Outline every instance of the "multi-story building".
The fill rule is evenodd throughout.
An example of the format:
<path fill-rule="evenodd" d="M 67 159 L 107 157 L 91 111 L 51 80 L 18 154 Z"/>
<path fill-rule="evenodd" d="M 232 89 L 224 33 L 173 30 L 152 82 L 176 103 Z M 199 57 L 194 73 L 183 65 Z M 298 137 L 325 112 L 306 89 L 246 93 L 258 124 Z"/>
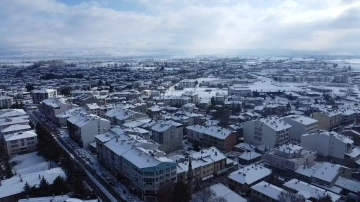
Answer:
<path fill-rule="evenodd" d="M 0 109 L 4 109 L 9 108 L 12 106 L 13 102 L 13 98 L 8 96 L 0 96 Z"/>
<path fill-rule="evenodd" d="M 187 127 L 187 137 L 188 141 L 198 145 L 210 147 L 210 146 L 214 146 L 223 151 L 227 152 L 232 151 L 233 148 L 236 144 L 236 132 L 231 130 L 215 126 L 206 127 L 204 126 L 196 125 L 192 125 Z"/>
<path fill-rule="evenodd" d="M 100 158 L 101 163 L 105 166 L 116 176 L 121 179 L 124 179 L 125 183 L 134 188 L 134 191 L 138 193 L 144 201 L 156 201 L 157 195 L 158 192 L 168 185 L 177 181 L 176 169 L 178 165 L 174 161 L 166 157 L 165 152 L 159 150 L 158 145 L 154 142 L 144 139 L 140 137 L 130 136 L 126 134 L 121 134 L 103 144 L 103 150 L 97 150 L 103 152 L 103 158 Z"/>
<path fill-rule="evenodd" d="M 57 123 L 57 125 L 63 128 L 66 128 L 67 126 L 67 119 L 81 113 L 87 113 L 87 110 L 83 107 L 76 107 L 63 112 L 56 115 L 55 114 L 56 119 L 55 123 Z"/>
<path fill-rule="evenodd" d="M 182 148 L 183 134 L 183 124 L 172 121 L 162 121 L 152 126 L 151 130 L 152 134 L 151 139 L 158 143 L 160 145 L 159 149 L 167 153 L 169 153 L 178 150 Z"/>
<path fill-rule="evenodd" d="M 346 154 L 350 152 L 354 143 L 353 140 L 346 136 L 345 136 L 333 131 L 329 132 L 329 131 L 320 130 L 320 131 L 314 133 L 308 134 L 304 134 L 301 138 L 301 146 L 306 149 L 317 151 L 317 154 L 323 156 L 327 156 L 334 157 L 338 159 L 344 159 Z"/>
<path fill-rule="evenodd" d="M 233 190 L 239 193 L 249 193 L 250 189 L 250 187 L 254 185 L 263 180 L 265 180 L 269 178 L 272 172 L 271 170 L 263 166 L 253 164 L 251 165 L 250 165 L 235 171 L 228 176 L 229 182 L 229 187 Z"/>
<path fill-rule="evenodd" d="M 272 167 L 286 171 L 294 172 L 299 166 L 312 166 L 315 162 L 316 156 L 316 152 L 303 149 L 303 147 L 297 145 L 289 144 L 285 144 L 269 152 L 264 155 L 264 159 L 266 164 Z"/>
<path fill-rule="evenodd" d="M 252 95 L 252 92 L 250 88 L 246 86 L 245 86 L 233 85 L 235 86 L 230 86 L 228 89 L 228 96 L 237 96 L 241 97 L 248 96 Z"/>
<path fill-rule="evenodd" d="M 191 158 L 192 162 L 193 183 L 195 184 L 204 180 L 210 178 L 215 174 L 220 174 L 227 169 L 226 162 L 226 156 L 219 150 L 215 147 L 211 147 L 206 149 L 202 149 L 201 151 L 192 153 L 187 157 L 180 155 L 176 155 L 171 157 L 174 161 L 178 163 L 177 170 L 177 180 L 182 182 L 188 183 L 187 175 L 189 170 L 188 166 L 189 162 L 188 158 Z"/>
<path fill-rule="evenodd" d="M 271 117 L 267 118 L 263 118 L 246 122 L 243 124 L 243 128 L 244 142 L 252 144 L 256 146 L 261 145 L 266 145 L 272 147 L 272 148 L 286 143 L 290 141 L 290 131 L 292 126 L 284 121 L 276 117 Z"/>
<path fill-rule="evenodd" d="M 103 133 L 110 129 L 110 121 L 99 117 L 100 116 L 93 115 L 91 114 L 81 113 L 69 118 L 67 121 L 67 128 L 69 132 L 69 136 L 82 147 L 88 147 L 91 143 L 95 141 L 95 135 L 98 135 Z"/>
<path fill-rule="evenodd" d="M 342 113 L 339 111 L 321 111 L 319 112 L 315 112 L 312 114 L 312 118 L 318 120 L 318 125 L 319 129 L 326 130 L 330 130 L 340 125 L 342 121 Z"/>
<path fill-rule="evenodd" d="M 164 104 L 167 105 L 172 106 L 176 106 L 178 107 L 191 102 L 191 98 L 186 96 L 167 96 L 163 98 Z"/>
<path fill-rule="evenodd" d="M 196 86 L 196 80 L 190 79 L 185 79 L 179 82 L 179 86 L 183 88 L 192 88 Z"/>
<path fill-rule="evenodd" d="M 90 104 L 86 104 L 85 107 L 89 113 L 90 112 L 92 114 L 99 116 L 101 115 L 101 110 L 100 106 L 96 103 L 92 103 Z"/>
<path fill-rule="evenodd" d="M 32 101 L 33 99 L 33 104 L 38 104 L 42 101 L 46 99 L 52 98 L 56 98 L 57 96 L 57 91 L 54 89 L 41 89 L 39 90 L 35 90 L 31 91 Z"/>
<path fill-rule="evenodd" d="M 76 107 L 78 106 L 70 103 L 65 103 L 67 102 L 63 99 L 59 98 L 49 98 L 51 99 L 46 99 L 40 102 L 40 104 L 39 108 L 42 112 L 44 114 L 54 122 L 58 121 L 56 115 L 64 112 L 72 108 Z"/>
<path fill-rule="evenodd" d="M 304 116 L 300 115 L 291 115 L 283 118 L 283 120 L 292 126 L 290 133 L 291 134 L 291 138 L 292 140 L 301 141 L 301 137 L 303 134 L 316 132 L 318 129 L 318 121 L 309 117 Z"/>
<path fill-rule="evenodd" d="M 198 103 L 199 101 L 198 93 L 196 92 L 190 91 L 188 91 L 184 93 L 183 92 L 182 96 L 185 96 L 190 98 L 190 102 L 194 104 Z"/>
<path fill-rule="evenodd" d="M 19 132 L 11 134 L 5 135 L 4 134 L 4 139 L 5 141 L 8 154 L 11 156 L 18 154 L 20 154 L 30 152 L 36 150 L 37 140 L 37 135 L 34 130 L 29 130 L 27 131 Z"/>

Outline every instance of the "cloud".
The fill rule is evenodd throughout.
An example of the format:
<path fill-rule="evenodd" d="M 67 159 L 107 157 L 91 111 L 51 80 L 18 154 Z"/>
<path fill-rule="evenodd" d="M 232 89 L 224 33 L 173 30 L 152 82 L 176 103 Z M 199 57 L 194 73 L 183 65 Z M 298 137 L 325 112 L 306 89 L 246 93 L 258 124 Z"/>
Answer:
<path fill-rule="evenodd" d="M 360 43 L 356 39 L 360 32 L 360 1 L 342 0 L 304 0 L 300 1 L 290 0 L 181 0 L 115 0 L 87 1 L 74 5 L 68 5 L 56 0 L 3 0 L 0 9 L 0 47 L 29 49 L 78 49 L 101 50 L 115 49 L 122 50 L 153 50 L 157 49 L 166 50 L 186 50 L 190 53 L 223 53 L 227 50 L 240 49 L 297 50 L 324 50 L 359 51 Z M 115 1 L 121 2 L 120 6 L 132 8 L 125 11 L 116 7 L 111 7 Z"/>

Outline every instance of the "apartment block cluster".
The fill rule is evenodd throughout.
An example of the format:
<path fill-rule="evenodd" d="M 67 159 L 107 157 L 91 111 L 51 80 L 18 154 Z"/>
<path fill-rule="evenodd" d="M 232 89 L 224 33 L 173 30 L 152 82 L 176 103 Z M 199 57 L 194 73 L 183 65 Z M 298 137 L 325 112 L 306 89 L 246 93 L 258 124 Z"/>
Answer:
<path fill-rule="evenodd" d="M 332 201 L 359 200 L 360 179 L 356 179 L 356 169 L 360 164 L 360 128 L 358 124 L 360 111 L 357 94 L 347 86 L 356 83 L 356 73 L 349 74 L 347 68 L 335 69 L 331 66 L 317 61 L 279 61 L 275 62 L 252 59 L 224 59 L 224 61 L 170 61 L 166 65 L 162 62 L 155 63 L 150 61 L 134 62 L 125 62 L 104 67 L 93 67 L 91 75 L 87 69 L 78 68 L 66 69 L 71 73 L 83 74 L 84 78 L 59 79 L 59 81 L 39 81 L 26 98 L 26 92 L 21 100 L 29 100 L 26 106 L 29 110 L 35 107 L 58 127 L 68 131 L 69 137 L 80 146 L 96 153 L 98 161 L 133 192 L 138 194 L 145 201 L 156 201 L 159 193 L 164 189 L 177 182 L 184 182 L 193 196 L 206 185 L 217 195 L 225 198 L 229 201 L 280 201 L 279 194 L 284 192 L 303 195 L 308 201 L 318 201 L 329 194 Z M 24 127 L 18 130 L 30 139 L 33 132 L 30 128 Z M 72 89 L 66 96 L 59 93 L 64 84 Z M 8 136 L 8 129 L 1 133 Z M 136 72 L 128 67 L 136 67 Z M 8 106 L 6 101 L 0 103 Z M 45 67 L 43 74 L 48 73 Z M 265 69 L 268 73 L 262 74 Z"/>

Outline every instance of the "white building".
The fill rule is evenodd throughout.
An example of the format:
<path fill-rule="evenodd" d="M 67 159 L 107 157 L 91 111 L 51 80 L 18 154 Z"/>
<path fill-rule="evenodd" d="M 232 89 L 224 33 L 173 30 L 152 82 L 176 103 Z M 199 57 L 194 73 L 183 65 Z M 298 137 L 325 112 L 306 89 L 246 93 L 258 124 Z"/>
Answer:
<path fill-rule="evenodd" d="M 6 145 L 7 150 L 9 155 L 11 156 L 13 155 L 25 153 L 36 150 L 37 139 L 37 135 L 34 130 L 28 130 L 30 131 L 19 132 L 11 134 L 5 135 L 4 138 Z"/>
<path fill-rule="evenodd" d="M 8 96 L 0 96 L 0 108 L 10 108 L 12 106 L 13 102 L 13 98 Z"/>
<path fill-rule="evenodd" d="M 75 107 L 77 108 L 73 108 L 58 114 L 54 117 L 56 117 L 56 123 L 61 127 L 67 127 L 67 119 L 81 113 L 85 113 L 88 111 L 83 107 Z"/>
<path fill-rule="evenodd" d="M 241 97 L 248 96 L 252 95 L 252 92 L 250 88 L 246 86 L 245 86 L 233 85 L 235 86 L 230 86 L 228 89 L 228 96 L 237 96 Z"/>
<path fill-rule="evenodd" d="M 82 147 L 88 147 L 91 143 L 95 141 L 95 135 L 98 135 L 103 133 L 110 129 L 110 121 L 99 117 L 100 116 L 93 115 L 91 114 L 81 113 L 69 118 L 67 121 L 67 127 L 69 132 L 69 136 L 75 141 Z"/>
<path fill-rule="evenodd" d="M 300 115 L 291 115 L 283 118 L 283 120 L 292 126 L 290 133 L 291 135 L 291 139 L 299 141 L 301 141 L 301 137 L 303 134 L 316 132 L 318 129 L 318 121 L 309 117 L 304 116 Z"/>
<path fill-rule="evenodd" d="M 316 156 L 316 152 L 303 149 L 303 147 L 297 145 L 289 144 L 285 144 L 269 152 L 264 155 L 264 159 L 266 164 L 279 169 L 286 171 L 294 171 L 300 166 L 312 166 L 315 162 Z"/>
<path fill-rule="evenodd" d="M 192 88 L 196 86 L 196 80 L 190 79 L 185 79 L 179 82 L 179 86 L 185 88 Z"/>
<path fill-rule="evenodd" d="M 290 141 L 290 131 L 292 126 L 284 121 L 276 117 L 271 117 L 267 118 L 263 118 L 256 120 L 245 122 L 243 126 L 244 142 L 252 144 L 256 146 L 261 145 L 266 145 L 272 147 L 278 146 L 286 143 Z"/>
<path fill-rule="evenodd" d="M 174 106 L 178 106 L 178 107 L 186 104 L 191 103 L 191 98 L 186 96 L 165 96 L 163 99 L 165 105 Z"/>
<path fill-rule="evenodd" d="M 165 152 L 159 150 L 157 143 L 144 139 L 138 136 L 131 136 L 119 133 L 114 139 L 103 141 L 97 141 L 104 149 L 98 151 L 104 152 L 101 156 L 100 160 L 109 170 L 130 184 L 130 186 L 140 193 L 143 201 L 153 201 L 156 199 L 158 191 L 169 185 L 169 183 L 177 182 L 176 167 L 176 163 L 172 160 L 166 157 Z M 107 138 L 106 135 L 100 138 Z"/>
<path fill-rule="evenodd" d="M 340 159 L 344 159 L 345 154 L 349 153 L 353 144 L 353 140 L 345 136 L 333 131 L 329 132 L 329 131 L 320 130 L 320 131 L 314 133 L 308 134 L 304 134 L 301 138 L 301 146 L 305 148 L 310 150 L 317 151 L 318 154 L 324 156 L 329 156 L 334 157 Z"/>
<path fill-rule="evenodd" d="M 182 148 L 183 134 L 183 124 L 172 121 L 162 121 L 152 126 L 151 130 L 152 134 L 151 139 L 160 144 L 159 149 L 167 153 L 169 153 L 178 150 Z"/>
<path fill-rule="evenodd" d="M 56 98 L 57 96 L 57 91 L 54 89 L 41 89 L 39 90 L 35 90 L 31 91 L 32 101 L 33 99 L 33 104 L 38 104 L 42 101 L 46 99 L 52 98 Z"/>

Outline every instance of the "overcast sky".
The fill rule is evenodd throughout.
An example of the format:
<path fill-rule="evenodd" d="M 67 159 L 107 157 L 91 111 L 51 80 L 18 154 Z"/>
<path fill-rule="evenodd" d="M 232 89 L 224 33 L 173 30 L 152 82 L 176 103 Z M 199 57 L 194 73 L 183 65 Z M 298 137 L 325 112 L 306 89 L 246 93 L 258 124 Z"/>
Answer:
<path fill-rule="evenodd" d="M 225 50 L 232 49 L 257 49 L 280 50 L 317 51 L 336 51 L 359 52 L 360 42 L 360 0 L 99 0 L 95 1 L 77 0 L 0 0 L 0 47 L 6 48 L 37 49 L 89 49 L 98 50 L 115 48 L 120 49 L 183 49 L 196 53 L 220 53 Z"/>

